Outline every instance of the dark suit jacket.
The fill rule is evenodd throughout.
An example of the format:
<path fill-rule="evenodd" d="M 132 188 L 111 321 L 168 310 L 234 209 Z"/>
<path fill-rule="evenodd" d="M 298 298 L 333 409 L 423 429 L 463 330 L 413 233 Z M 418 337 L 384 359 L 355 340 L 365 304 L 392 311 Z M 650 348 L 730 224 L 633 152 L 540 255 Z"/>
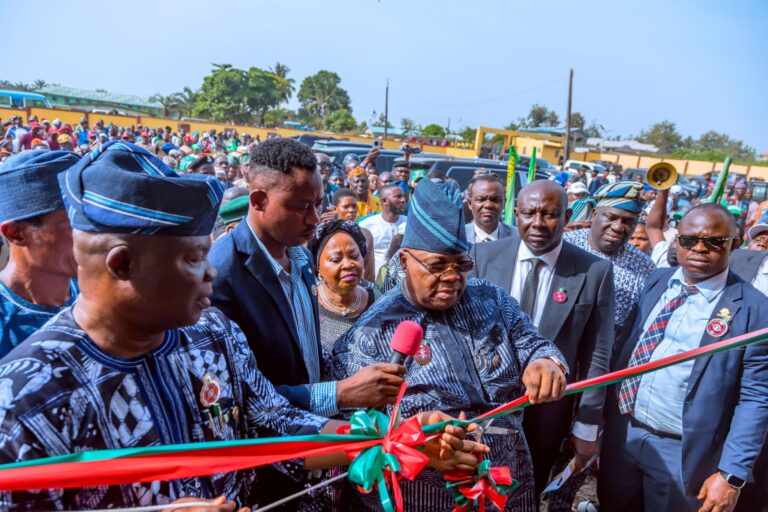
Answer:
<path fill-rule="evenodd" d="M 614 292 L 613 271 L 610 262 L 590 254 L 567 242 L 563 242 L 563 246 L 555 267 L 547 302 L 544 308 L 539 327 L 541 334 L 554 342 L 564 355 L 571 372 L 569 382 L 597 376 L 606 373 L 613 344 L 614 328 Z M 470 255 L 476 262 L 475 277 L 488 280 L 507 291 L 511 290 L 518 250 L 521 242 L 519 236 L 475 245 L 470 248 Z M 599 388 L 583 393 L 575 420 L 592 425 L 602 425 L 605 392 Z M 545 405 L 550 411 L 552 436 L 545 436 L 559 442 L 569 429 L 573 418 L 573 398 L 567 397 L 560 401 Z M 558 303 L 551 297 L 560 287 L 566 289 L 567 299 L 564 303 Z"/>
<path fill-rule="evenodd" d="M 507 224 L 500 222 L 499 224 L 498 239 L 513 237 L 517 237 L 518 235 L 517 229 Z M 472 222 L 465 225 L 465 229 L 467 237 L 467 241 L 470 243 L 475 243 L 475 236 L 476 234 Z"/>
<path fill-rule="evenodd" d="M 751 481 L 755 461 L 764 444 L 768 427 L 768 343 L 763 342 L 696 360 L 689 379 L 683 411 L 683 444 L 682 449 L 683 485 L 689 495 L 696 495 L 704 481 L 719 469 Z M 704 333 L 700 345 L 705 346 L 725 339 L 768 327 L 768 298 L 730 271 L 725 289 L 714 310 L 713 317 L 723 308 L 728 308 L 733 316 L 727 334 L 722 338 L 716 338 Z M 626 367 L 649 314 L 667 287 L 675 268 L 657 269 L 648 279 L 640 298 L 638 313 L 627 341 L 616 349 L 612 369 L 622 369 Z M 615 385 L 608 404 L 609 418 L 606 434 L 607 450 L 614 443 L 622 443 L 626 435 L 626 422 L 618 422 L 617 392 L 619 387 Z M 625 429 L 613 428 L 617 424 L 623 424 Z"/>
<path fill-rule="evenodd" d="M 749 283 L 754 279 L 763 261 L 768 255 L 768 251 L 763 251 L 739 249 L 731 253 L 729 260 L 730 269 L 743 280 Z"/>
<path fill-rule="evenodd" d="M 213 305 L 221 310 L 241 327 L 256 358 L 260 370 L 291 403 L 306 410 L 310 410 L 310 395 L 308 373 L 299 347 L 296 324 L 289 303 L 265 253 L 261 250 L 246 221 L 242 221 L 229 233 L 214 243 L 208 257 L 219 273 L 214 281 Z M 315 279 L 313 268 L 309 266 L 302 268 L 302 277 L 308 289 L 312 289 Z M 317 299 L 312 295 L 316 333 L 320 333 Z M 318 335 L 318 354 L 321 354 Z"/>

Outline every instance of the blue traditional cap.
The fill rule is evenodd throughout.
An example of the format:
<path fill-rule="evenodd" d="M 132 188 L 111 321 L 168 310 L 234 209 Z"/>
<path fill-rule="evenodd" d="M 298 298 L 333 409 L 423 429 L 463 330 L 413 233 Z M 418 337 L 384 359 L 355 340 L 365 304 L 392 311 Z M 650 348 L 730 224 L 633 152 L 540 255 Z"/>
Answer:
<path fill-rule="evenodd" d="M 441 185 L 436 184 L 429 180 L 422 180 L 415 189 L 409 208 L 407 219 L 407 226 L 403 239 L 401 247 L 421 250 L 443 254 L 461 254 L 468 252 L 469 246 L 466 238 L 464 217 L 461 205 L 461 193 L 455 183 L 447 182 Z"/>
<path fill-rule="evenodd" d="M 182 236 L 194 236 L 211 234 L 223 194 L 223 186 L 215 177 L 206 175 L 179 175 L 145 149 L 127 142 L 113 141 L 91 152 L 59 177 L 59 183 L 72 228 L 88 232 L 125 234 L 152 234 Z"/>
<path fill-rule="evenodd" d="M 597 201 L 596 208 L 609 207 L 621 209 L 632 213 L 639 214 L 642 210 L 644 201 L 642 195 L 644 188 L 644 184 L 634 181 L 625 181 L 627 180 L 605 185 L 598 189 L 594 196 Z"/>
<path fill-rule="evenodd" d="M 589 222 L 591 218 L 592 212 L 595 208 L 596 202 L 592 197 L 584 197 L 574 201 L 571 206 L 572 213 L 568 223 L 578 223 Z"/>
<path fill-rule="evenodd" d="M 0 222 L 22 220 L 46 214 L 64 207 L 56 178 L 57 174 L 76 164 L 81 158 L 74 153 L 62 150 L 53 151 L 43 150 L 23 151 L 7 159 L 0 168 L 0 188 L 3 192 L 0 196 Z"/>

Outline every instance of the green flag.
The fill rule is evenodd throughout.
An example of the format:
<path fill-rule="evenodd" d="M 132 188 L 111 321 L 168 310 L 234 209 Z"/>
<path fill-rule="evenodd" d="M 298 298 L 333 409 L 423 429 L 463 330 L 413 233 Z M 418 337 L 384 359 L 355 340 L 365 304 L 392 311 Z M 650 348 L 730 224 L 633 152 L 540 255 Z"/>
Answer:
<path fill-rule="evenodd" d="M 515 205 L 515 185 L 516 179 L 515 166 L 519 160 L 519 156 L 514 145 L 511 145 L 509 149 L 509 156 L 507 169 L 506 186 L 506 201 L 502 221 L 513 226 L 515 223 L 514 211 Z"/>
<path fill-rule="evenodd" d="M 534 146 L 532 153 L 531 160 L 530 158 L 527 180 L 527 185 L 535 181 L 536 161 L 536 149 Z"/>
<path fill-rule="evenodd" d="M 702 202 L 716 203 L 720 203 L 725 190 L 725 188 L 729 172 L 729 168 L 731 163 L 731 157 L 727 156 L 723 164 L 722 168 L 712 192 L 708 198 Z"/>

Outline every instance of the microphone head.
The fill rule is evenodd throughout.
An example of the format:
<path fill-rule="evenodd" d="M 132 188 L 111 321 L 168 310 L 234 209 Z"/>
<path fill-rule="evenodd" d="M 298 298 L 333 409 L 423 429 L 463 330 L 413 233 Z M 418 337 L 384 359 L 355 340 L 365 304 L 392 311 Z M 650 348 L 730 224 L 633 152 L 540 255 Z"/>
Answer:
<path fill-rule="evenodd" d="M 411 321 L 402 321 L 397 327 L 391 339 L 390 346 L 393 351 L 409 356 L 415 355 L 422 341 L 424 334 L 422 327 L 418 323 Z"/>

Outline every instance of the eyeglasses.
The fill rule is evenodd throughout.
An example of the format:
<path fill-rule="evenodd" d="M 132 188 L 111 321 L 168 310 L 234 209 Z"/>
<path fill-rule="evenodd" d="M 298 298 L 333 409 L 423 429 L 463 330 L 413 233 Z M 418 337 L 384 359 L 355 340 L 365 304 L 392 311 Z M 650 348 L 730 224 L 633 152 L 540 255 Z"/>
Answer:
<path fill-rule="evenodd" d="M 737 239 L 734 237 L 720 237 L 716 236 L 704 237 L 700 237 L 693 235 L 677 235 L 678 242 L 680 246 L 686 249 L 690 249 L 697 245 L 701 241 L 708 250 L 715 251 L 722 250 L 725 244 L 730 240 Z"/>
<path fill-rule="evenodd" d="M 413 258 L 423 266 L 426 270 L 432 274 L 438 275 L 442 274 L 448 270 L 452 269 L 460 273 L 466 273 L 474 269 L 475 263 L 470 257 L 456 262 L 451 262 L 427 263 L 417 257 L 412 253 L 410 251 L 404 250 L 404 252 Z"/>

